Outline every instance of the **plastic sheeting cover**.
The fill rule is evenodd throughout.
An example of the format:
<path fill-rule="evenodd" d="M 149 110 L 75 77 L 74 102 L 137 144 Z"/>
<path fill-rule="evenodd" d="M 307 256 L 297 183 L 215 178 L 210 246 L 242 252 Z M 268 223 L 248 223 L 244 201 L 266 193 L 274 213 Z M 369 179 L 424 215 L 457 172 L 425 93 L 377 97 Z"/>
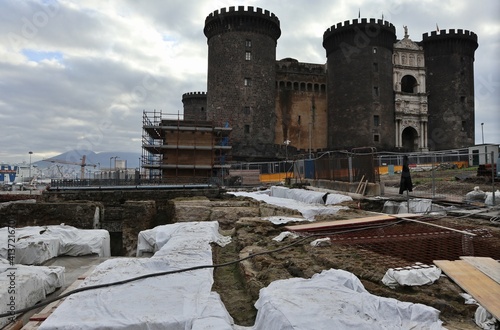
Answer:
<path fill-rule="evenodd" d="M 206 268 L 191 271 L 147 278 L 124 284 L 79 293 L 67 298 L 41 326 L 39 330 L 72 329 L 142 329 L 209 329 L 232 330 L 233 320 L 226 310 L 217 293 L 211 291 L 213 280 L 213 268 Z M 152 258 L 124 258 L 110 259 L 97 266 L 93 273 L 83 282 L 81 286 L 109 283 L 147 274 L 177 270 L 188 267 L 213 264 L 210 242 L 228 243 L 227 239 L 218 234 L 218 222 L 187 222 L 157 227 L 140 233 L 138 253 L 157 251 Z"/>
<path fill-rule="evenodd" d="M 441 275 L 441 269 L 433 265 L 431 266 L 424 265 L 424 267 L 418 265 L 414 267 L 396 268 L 397 269 L 392 268 L 388 269 L 386 273 L 382 279 L 382 282 L 389 287 L 394 288 L 399 285 L 404 286 L 413 286 L 428 285 L 433 283 L 438 280 Z"/>
<path fill-rule="evenodd" d="M 259 298 L 255 304 L 258 311 L 254 330 L 303 330 L 364 329 L 368 330 L 379 329 L 441 329 L 441 322 L 438 317 L 439 311 L 426 305 L 403 302 L 390 298 L 378 297 L 367 292 L 358 278 L 351 273 L 341 270 L 331 269 L 315 275 L 310 279 L 294 278 L 272 282 L 268 287 L 261 289 Z"/>
<path fill-rule="evenodd" d="M 324 203 L 308 203 L 300 201 L 293 199 L 270 196 L 270 191 L 263 192 L 227 192 L 231 194 L 238 196 L 242 196 L 254 198 L 254 199 L 265 202 L 269 204 L 287 208 L 296 210 L 300 212 L 304 218 L 310 221 L 314 220 L 315 216 L 325 214 L 331 215 L 332 214 L 336 214 L 339 210 L 344 209 L 348 209 L 347 207 L 335 205 L 324 205 Z"/>
<path fill-rule="evenodd" d="M 0 303 L 1 301 L 0 313 L 10 312 L 12 306 L 17 310 L 31 306 L 42 300 L 49 294 L 53 292 L 64 284 L 64 267 L 52 266 L 48 267 L 42 266 L 29 266 L 14 264 L 12 267 L 9 262 L 0 259 Z M 0 329 L 9 322 L 8 317 L 0 318 Z M 14 297 L 14 304 L 8 305 L 12 300 L 11 297 Z"/>
<path fill-rule="evenodd" d="M 16 242 L 15 247 L 16 251 L 15 258 L 15 263 L 29 265 L 38 265 L 49 259 L 62 255 L 78 256 L 92 254 L 96 254 L 102 257 L 110 257 L 110 237 L 108 231 L 99 229 L 86 230 L 64 225 L 56 225 L 54 226 L 39 226 L 16 228 L 15 232 Z M 0 229 L 0 258 L 6 259 L 8 256 L 7 245 L 8 234 L 6 226 Z"/>

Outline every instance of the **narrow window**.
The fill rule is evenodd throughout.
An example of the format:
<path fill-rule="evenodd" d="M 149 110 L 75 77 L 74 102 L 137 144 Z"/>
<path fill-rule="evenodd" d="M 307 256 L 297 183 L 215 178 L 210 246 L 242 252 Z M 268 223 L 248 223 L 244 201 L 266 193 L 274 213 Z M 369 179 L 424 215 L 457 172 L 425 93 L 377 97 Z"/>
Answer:
<path fill-rule="evenodd" d="M 247 39 L 245 42 L 245 46 L 248 47 L 248 48 L 252 46 L 252 44 L 251 40 Z"/>
<path fill-rule="evenodd" d="M 465 96 L 461 96 L 460 99 L 460 100 L 463 104 L 464 102 L 465 104 L 466 98 Z"/>
<path fill-rule="evenodd" d="M 374 72 L 378 72 L 378 63 L 373 63 L 373 70 Z"/>
<path fill-rule="evenodd" d="M 250 108 L 249 106 L 245 106 L 243 109 L 243 113 L 247 115 L 250 114 Z"/>
<path fill-rule="evenodd" d="M 246 51 L 245 54 L 245 59 L 246 61 L 250 61 L 251 59 L 251 53 L 250 51 Z"/>
<path fill-rule="evenodd" d="M 463 120 L 462 123 L 462 131 L 465 131 L 466 127 L 466 121 Z"/>
<path fill-rule="evenodd" d="M 374 142 L 379 142 L 379 135 L 377 134 L 376 133 L 373 137 Z"/>
<path fill-rule="evenodd" d="M 378 127 L 380 124 L 380 120 L 379 115 L 374 115 L 373 119 L 373 123 L 375 127 Z"/>
<path fill-rule="evenodd" d="M 377 52 L 377 48 L 375 47 L 373 47 L 373 54 L 376 54 Z"/>
<path fill-rule="evenodd" d="M 301 123 L 301 117 L 299 114 L 298 118 L 298 122 L 297 120 L 299 126 Z"/>
<path fill-rule="evenodd" d="M 252 85 L 251 80 L 251 78 L 244 78 L 244 86 L 248 87 Z"/>
<path fill-rule="evenodd" d="M 374 96 L 379 96 L 379 88 L 376 86 L 373 87 L 373 92 Z"/>
<path fill-rule="evenodd" d="M 248 125 L 244 125 L 244 130 L 245 134 L 249 134 L 250 132 L 250 126 Z"/>

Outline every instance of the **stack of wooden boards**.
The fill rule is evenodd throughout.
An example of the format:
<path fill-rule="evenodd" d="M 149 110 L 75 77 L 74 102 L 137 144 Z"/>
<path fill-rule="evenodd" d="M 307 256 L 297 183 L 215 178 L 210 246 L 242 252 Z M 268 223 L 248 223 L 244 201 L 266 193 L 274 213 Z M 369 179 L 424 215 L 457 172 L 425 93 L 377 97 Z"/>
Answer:
<path fill-rule="evenodd" d="M 339 220 L 319 222 L 297 225 L 285 226 L 285 229 L 296 232 L 318 232 L 332 230 L 337 229 L 356 228 L 398 221 L 398 220 L 410 218 L 417 218 L 422 215 L 409 213 L 407 214 L 391 214 L 393 215 L 384 214 L 367 217 L 351 219 L 347 220 Z"/>
<path fill-rule="evenodd" d="M 484 308 L 498 320 L 500 320 L 500 263 L 492 258 L 486 257 L 460 257 L 461 260 L 435 260 L 434 264 L 440 268 L 443 272 L 465 291 L 469 294 Z"/>

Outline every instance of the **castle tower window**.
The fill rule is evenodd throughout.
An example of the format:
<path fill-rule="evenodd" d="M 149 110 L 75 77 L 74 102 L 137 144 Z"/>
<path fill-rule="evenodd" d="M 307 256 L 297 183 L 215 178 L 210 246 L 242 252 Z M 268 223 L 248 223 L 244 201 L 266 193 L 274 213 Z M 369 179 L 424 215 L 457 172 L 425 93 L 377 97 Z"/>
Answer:
<path fill-rule="evenodd" d="M 401 80 L 401 91 L 405 93 L 416 93 L 417 91 L 417 85 L 418 85 L 416 80 L 413 76 L 409 75 L 405 75 Z"/>
<path fill-rule="evenodd" d="M 373 47 L 372 52 L 373 50 L 373 54 L 377 54 L 377 47 Z"/>
<path fill-rule="evenodd" d="M 380 126 L 380 119 L 379 115 L 374 115 L 373 118 L 373 125 L 376 127 Z"/>
<path fill-rule="evenodd" d="M 379 88 L 376 86 L 374 86 L 373 89 L 373 95 L 375 96 L 379 96 Z"/>
<path fill-rule="evenodd" d="M 466 102 L 466 97 L 465 96 L 461 96 L 460 99 L 461 102 L 464 103 Z"/>
<path fill-rule="evenodd" d="M 245 134 L 249 134 L 250 132 L 250 125 L 244 125 L 244 132 Z"/>
<path fill-rule="evenodd" d="M 250 108 L 249 106 L 245 106 L 243 109 L 243 113 L 247 115 L 250 114 Z"/>
<path fill-rule="evenodd" d="M 245 46 L 248 48 L 249 48 L 253 45 L 252 44 L 251 40 L 247 39 L 245 42 Z"/>
<path fill-rule="evenodd" d="M 378 63 L 373 63 L 373 70 L 374 72 L 378 72 Z"/>
<path fill-rule="evenodd" d="M 299 114 L 297 122 L 299 126 L 301 123 L 301 117 Z"/>
<path fill-rule="evenodd" d="M 462 126 L 461 130 L 464 131 L 466 130 L 466 122 L 464 119 L 462 122 Z"/>
<path fill-rule="evenodd" d="M 250 61 L 251 59 L 251 53 L 250 51 L 246 51 L 245 54 L 245 59 L 246 61 Z"/>
<path fill-rule="evenodd" d="M 374 134 L 373 137 L 373 141 L 375 142 L 379 142 L 380 140 L 380 136 L 378 134 Z"/>
<path fill-rule="evenodd" d="M 251 78 L 244 78 L 244 86 L 249 87 L 252 85 L 252 81 Z"/>

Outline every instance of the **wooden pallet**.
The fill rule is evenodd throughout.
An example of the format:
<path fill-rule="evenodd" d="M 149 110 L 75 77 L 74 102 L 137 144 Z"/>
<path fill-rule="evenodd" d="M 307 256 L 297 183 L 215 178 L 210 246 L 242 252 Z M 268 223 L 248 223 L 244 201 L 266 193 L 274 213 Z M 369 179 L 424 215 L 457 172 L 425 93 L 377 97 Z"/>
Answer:
<path fill-rule="evenodd" d="M 435 260 L 434 264 L 440 268 L 443 272 L 465 291 L 469 294 L 483 307 L 497 319 L 500 320 L 500 284 L 467 261 L 465 260 L 457 260 L 453 261 L 447 260 Z M 477 262 L 481 263 L 480 261 L 474 260 Z"/>

